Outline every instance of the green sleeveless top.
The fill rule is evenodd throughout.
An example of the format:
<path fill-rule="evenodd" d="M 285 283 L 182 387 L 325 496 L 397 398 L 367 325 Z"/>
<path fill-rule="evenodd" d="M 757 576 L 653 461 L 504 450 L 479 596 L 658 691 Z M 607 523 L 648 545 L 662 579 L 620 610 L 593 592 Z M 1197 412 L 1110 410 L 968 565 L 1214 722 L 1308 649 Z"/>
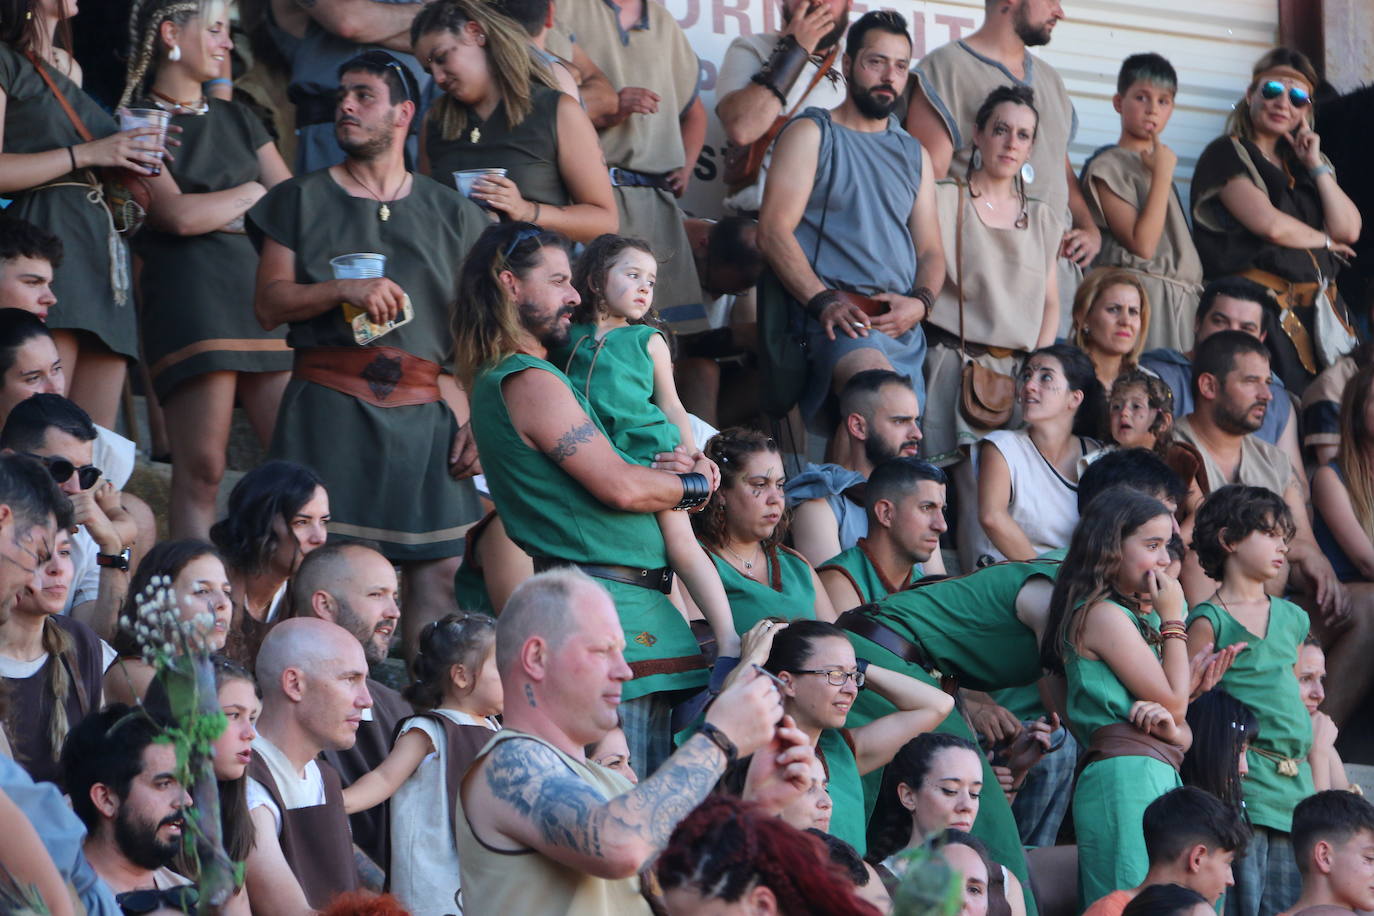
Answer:
<path fill-rule="evenodd" d="M 863 856 L 866 850 L 866 812 L 863 781 L 860 776 L 847 729 L 824 729 L 821 733 L 817 745 L 818 754 L 823 757 L 828 773 L 830 793 L 833 803 L 829 834 L 850 843 Z"/>
<path fill-rule="evenodd" d="M 923 647 L 942 674 L 957 676 L 962 686 L 986 691 L 1034 683 L 1041 677 L 1040 653 L 1034 632 L 1017 618 L 1015 604 L 1020 589 L 1033 577 L 1057 578 L 1059 563 L 1034 560 L 998 563 L 961 576 L 918 585 L 878 600 L 874 619 L 892 628 L 899 634 Z"/>
<path fill-rule="evenodd" d="M 913 566 L 907 581 L 896 587 L 886 581 L 868 554 L 866 547 L 867 538 L 859 538 L 855 546 L 830 559 L 817 569 L 818 573 L 827 570 L 836 570 L 844 574 L 859 595 L 861 605 L 872 602 L 909 588 L 925 575 L 920 564 Z M 843 612 L 849 608 L 836 608 L 836 612 Z"/>
<path fill-rule="evenodd" d="M 770 581 L 763 582 L 748 578 L 711 549 L 702 545 L 716 567 L 727 596 L 737 633 L 742 634 L 759 621 L 771 616 L 794 619 L 815 619 L 815 591 L 812 570 L 807 560 L 788 548 L 780 546 L 765 550 Z"/>
<path fill-rule="evenodd" d="M 1259 722 L 1259 734 L 1247 754 L 1249 773 L 1243 786 L 1246 809 L 1252 823 L 1287 833 L 1291 830 L 1292 810 L 1299 801 L 1315 792 L 1307 756 L 1312 744 L 1311 719 L 1303 702 L 1294 669 L 1301 646 L 1311 627 L 1308 615 L 1299 605 L 1271 596 L 1267 632 L 1262 636 L 1253 634 L 1220 605 L 1207 601 L 1193 608 L 1190 620 L 1207 619 L 1213 627 L 1217 647 L 1243 641 L 1249 644 L 1223 676 L 1219 686 L 1249 708 Z M 1285 775 L 1280 771 L 1283 758 L 1297 762 L 1294 775 Z"/>
<path fill-rule="evenodd" d="M 495 610 L 486 587 L 483 571 L 479 564 L 476 545 L 487 528 L 496 517 L 495 511 L 488 513 L 467 531 L 464 541 L 464 552 L 461 564 L 455 573 L 453 582 L 456 605 L 462 611 L 484 613 L 495 617 Z"/>
<path fill-rule="evenodd" d="M 1068 689 L 1066 706 L 1070 727 L 1077 741 L 1085 748 L 1089 746 L 1092 734 L 1098 729 L 1109 724 L 1128 722 L 1130 709 L 1137 699 L 1126 689 L 1106 662 L 1080 657 L 1071 642 L 1067 640 L 1064 651 L 1065 670 Z M 1144 637 L 1146 626 L 1157 630 L 1160 623 L 1159 615 L 1152 610 L 1148 615 L 1140 616 L 1116 602 L 1108 600 L 1108 604 L 1128 616 Z M 1154 652 L 1157 657 L 1160 651 L 1156 648 Z"/>
<path fill-rule="evenodd" d="M 472 427 L 490 491 L 511 539 L 533 557 L 549 557 L 573 562 L 655 568 L 667 566 L 666 551 L 660 528 L 653 514 L 624 512 L 606 506 L 550 458 L 526 444 L 514 428 L 501 389 L 506 377 L 525 370 L 547 371 L 565 384 L 601 432 L 605 433 L 597 414 L 557 367 L 532 355 L 516 354 L 479 373 L 472 390 Z"/>
<path fill-rule="evenodd" d="M 648 325 L 630 325 L 612 329 L 598 340 L 594 324 L 577 324 L 571 328 L 571 345 L 565 360 L 563 352 L 556 355 L 556 362 L 566 365 L 566 373 L 573 386 L 585 396 L 601 420 L 611 441 L 633 461 L 648 465 L 656 453 L 670 451 L 680 443 L 680 432 L 654 402 L 654 365 L 648 350 L 649 340 L 662 332 Z"/>

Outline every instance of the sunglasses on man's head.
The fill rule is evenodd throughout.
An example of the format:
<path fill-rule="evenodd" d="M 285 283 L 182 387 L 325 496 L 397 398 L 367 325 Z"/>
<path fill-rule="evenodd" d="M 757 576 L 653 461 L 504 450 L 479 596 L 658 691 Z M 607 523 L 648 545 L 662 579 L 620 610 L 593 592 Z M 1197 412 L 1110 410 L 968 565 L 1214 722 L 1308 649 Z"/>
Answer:
<path fill-rule="evenodd" d="M 78 476 L 78 482 L 81 490 L 88 490 L 98 482 L 103 473 L 101 469 L 93 465 L 77 466 L 67 459 L 55 456 L 47 456 L 25 453 L 45 464 L 53 480 L 59 484 L 66 482 L 75 472 Z"/>
<path fill-rule="evenodd" d="M 171 909 L 189 914 L 195 911 L 199 901 L 198 890 L 193 884 L 164 889 L 149 889 L 126 892 L 116 896 L 116 902 L 125 914 L 145 914 L 164 909 Z"/>
<path fill-rule="evenodd" d="M 1302 108 L 1310 104 L 1311 100 L 1310 94 L 1306 90 L 1296 86 L 1287 87 L 1279 80 L 1270 80 L 1260 85 L 1260 92 L 1263 99 L 1272 100 L 1277 98 L 1287 90 L 1290 103 L 1296 108 Z"/>

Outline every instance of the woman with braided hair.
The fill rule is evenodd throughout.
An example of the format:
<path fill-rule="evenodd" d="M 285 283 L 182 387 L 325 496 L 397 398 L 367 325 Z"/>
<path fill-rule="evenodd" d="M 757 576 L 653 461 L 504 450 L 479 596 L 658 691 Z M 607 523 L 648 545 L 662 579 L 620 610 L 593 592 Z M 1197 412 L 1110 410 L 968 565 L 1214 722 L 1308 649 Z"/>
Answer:
<path fill-rule="evenodd" d="M 67 256 L 52 285 L 57 301 L 47 317 L 71 382 L 71 397 L 101 426 L 114 427 L 128 359 L 139 355 L 128 251 L 107 210 L 94 168 L 121 168 L 134 180 L 175 190 L 170 177 L 159 174 L 164 149 L 153 127 L 119 131 L 116 121 L 81 90 L 81 71 L 61 45 L 69 46 L 70 18 L 76 14 L 77 0 L 0 0 L 0 194 L 14 199 L 4 214 L 22 218 L 61 237 Z"/>
<path fill-rule="evenodd" d="M 155 389 L 165 411 L 173 461 L 170 513 L 171 536 L 205 538 L 214 519 L 216 496 L 224 471 L 233 406 L 238 399 L 264 448 L 268 445 L 292 361 L 283 327 L 268 333 L 256 321 L 252 307 L 258 256 L 243 229 L 243 214 L 273 186 L 291 175 L 262 123 L 243 104 L 203 96 L 202 83 L 217 77 L 232 48 L 225 0 L 136 0 L 130 22 L 131 51 L 121 106 L 165 110 L 181 133 L 176 159 L 166 165 L 176 187 L 153 189 L 152 208 L 166 207 L 171 196 L 193 206 L 165 225 L 151 225 L 137 236 L 133 247 L 144 263 L 139 279 L 144 354 Z"/>
<path fill-rule="evenodd" d="M 114 654 L 89 627 L 62 612 L 74 573 L 70 534 L 65 526 L 60 526 L 50 559 L 37 569 L 32 582 L 19 597 L 8 619 L 0 627 L 0 675 L 5 681 L 10 697 L 10 714 L 6 723 L 16 760 L 37 781 L 57 781 L 60 749 L 71 726 L 102 705 L 101 680 L 105 667 Z"/>
<path fill-rule="evenodd" d="M 820 841 L 766 814 L 755 805 L 729 796 L 714 796 L 705 800 L 675 828 L 655 867 L 670 916 L 687 916 L 728 911 L 795 916 L 872 916 L 879 911 L 858 896 L 851 881 L 830 859 Z"/>
<path fill-rule="evenodd" d="M 454 171 L 503 168 L 506 175 L 490 174 L 476 182 L 470 197 L 505 220 L 528 221 L 582 243 L 618 230 L 619 216 L 594 126 L 576 99 L 559 91 L 521 25 L 480 0 L 440 0 L 424 7 L 412 23 L 411 38 L 416 58 L 429 70 L 443 94 L 431 109 L 421 134 L 420 169 L 442 183 L 455 186 Z"/>

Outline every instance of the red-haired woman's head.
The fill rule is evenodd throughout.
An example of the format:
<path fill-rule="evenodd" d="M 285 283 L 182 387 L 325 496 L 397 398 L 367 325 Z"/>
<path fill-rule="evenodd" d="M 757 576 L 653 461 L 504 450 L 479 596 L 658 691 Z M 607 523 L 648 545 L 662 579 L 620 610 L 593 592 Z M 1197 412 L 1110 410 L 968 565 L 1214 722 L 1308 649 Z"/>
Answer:
<path fill-rule="evenodd" d="M 755 912 L 808 916 L 874 916 L 877 910 L 857 896 L 851 880 L 830 861 L 828 853 L 818 840 L 765 813 L 758 806 L 729 796 L 713 796 L 702 803 L 678 825 L 655 867 L 669 911 L 675 916 L 699 913 L 709 902 L 747 902 Z"/>

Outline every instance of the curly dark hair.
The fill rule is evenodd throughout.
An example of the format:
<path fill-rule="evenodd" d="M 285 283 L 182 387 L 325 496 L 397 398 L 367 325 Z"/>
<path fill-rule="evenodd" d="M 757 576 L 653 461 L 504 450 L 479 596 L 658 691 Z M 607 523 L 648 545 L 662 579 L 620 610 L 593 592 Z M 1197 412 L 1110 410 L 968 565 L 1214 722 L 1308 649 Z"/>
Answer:
<path fill-rule="evenodd" d="M 602 311 L 607 274 L 618 257 L 628 250 L 636 250 L 655 257 L 649 242 L 640 239 L 608 233 L 599 236 L 590 242 L 574 266 L 572 282 L 581 299 L 580 304 L 573 310 L 572 321 L 579 323 L 594 323 Z M 657 311 L 651 307 L 642 318 L 634 322 L 658 326 L 660 322 Z"/>
<path fill-rule="evenodd" d="M 1210 578 L 1220 581 L 1223 575 L 1229 547 L 1234 546 L 1254 532 L 1281 532 L 1286 540 L 1291 540 L 1296 530 L 1292 514 L 1281 497 L 1267 488 L 1230 484 L 1213 491 L 1198 509 L 1194 526 L 1192 548 L 1200 565 Z"/>
<path fill-rule="evenodd" d="M 404 698 L 418 708 L 432 709 L 442 705 L 453 665 L 462 665 L 471 679 L 475 679 L 482 659 L 495 640 L 495 618 L 481 613 L 450 614 L 427 624 L 421 631 L 418 651 L 412 664 L 413 682 L 402 691 Z"/>
<path fill-rule="evenodd" d="M 732 427 L 721 431 L 707 442 L 703 449 L 706 456 L 719 466 L 721 474 L 720 488 L 712 495 L 704 510 L 692 516 L 692 524 L 698 538 L 709 547 L 718 547 L 725 543 L 726 523 L 724 506 L 720 496 L 721 490 L 734 487 L 738 482 L 749 457 L 763 452 L 780 453 L 778 445 L 772 438 L 757 430 L 741 427 Z M 790 510 L 785 509 L 771 536 L 763 541 L 764 549 L 770 549 L 782 543 L 787 533 L 791 516 Z"/>

